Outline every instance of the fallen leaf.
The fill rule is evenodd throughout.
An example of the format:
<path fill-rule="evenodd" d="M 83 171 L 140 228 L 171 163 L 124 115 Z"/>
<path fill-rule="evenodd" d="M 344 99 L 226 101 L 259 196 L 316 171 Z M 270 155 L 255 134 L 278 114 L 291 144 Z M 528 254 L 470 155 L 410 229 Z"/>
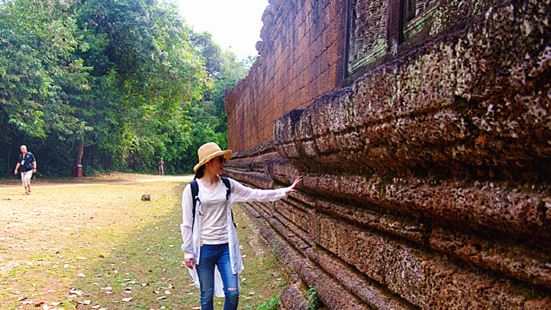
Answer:
<path fill-rule="evenodd" d="M 28 298 L 28 296 L 22 296 L 18 298 L 18 301 L 22 301 Z"/>
<path fill-rule="evenodd" d="M 132 300 L 132 297 L 128 297 L 126 298 L 122 298 L 121 301 L 126 302 L 128 302 Z"/>
<path fill-rule="evenodd" d="M 166 290 L 163 292 L 167 295 L 171 295 L 171 291 L 170 290 Z"/>
<path fill-rule="evenodd" d="M 76 301 L 77 304 L 89 305 L 91 304 L 91 300 L 85 300 L 81 301 Z"/>
<path fill-rule="evenodd" d="M 165 296 L 161 296 L 156 298 L 158 300 L 163 300 L 168 298 Z"/>
<path fill-rule="evenodd" d="M 68 292 L 72 295 L 74 295 L 81 296 L 83 294 L 82 290 L 78 290 L 74 288 L 72 289 Z"/>

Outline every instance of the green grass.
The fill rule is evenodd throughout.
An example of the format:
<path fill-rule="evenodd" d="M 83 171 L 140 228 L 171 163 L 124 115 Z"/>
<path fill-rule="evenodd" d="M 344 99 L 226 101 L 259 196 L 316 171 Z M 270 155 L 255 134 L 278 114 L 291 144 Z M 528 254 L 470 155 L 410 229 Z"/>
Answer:
<path fill-rule="evenodd" d="M 316 287 L 309 287 L 308 291 L 306 292 L 306 296 L 305 296 L 309 304 L 308 309 L 309 310 L 315 310 L 319 309 L 322 305 L 321 301 L 318 296 Z"/>
<path fill-rule="evenodd" d="M 269 299 L 265 302 L 258 305 L 256 309 L 259 310 L 277 310 L 277 306 L 280 300 L 281 296 L 280 292 Z"/>

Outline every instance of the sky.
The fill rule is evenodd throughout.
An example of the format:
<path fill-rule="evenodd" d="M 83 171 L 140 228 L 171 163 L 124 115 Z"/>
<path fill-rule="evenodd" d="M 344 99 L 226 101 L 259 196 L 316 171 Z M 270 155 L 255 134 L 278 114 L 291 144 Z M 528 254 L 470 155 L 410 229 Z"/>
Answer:
<path fill-rule="evenodd" d="M 256 42 L 260 40 L 260 32 L 262 25 L 261 17 L 264 10 L 268 4 L 268 0 L 176 0 L 182 15 L 185 19 L 187 24 L 192 26 L 197 31 L 208 31 L 213 35 L 213 39 L 224 49 L 230 49 L 240 58 L 245 58 L 252 55 L 258 55 L 255 47 Z"/>

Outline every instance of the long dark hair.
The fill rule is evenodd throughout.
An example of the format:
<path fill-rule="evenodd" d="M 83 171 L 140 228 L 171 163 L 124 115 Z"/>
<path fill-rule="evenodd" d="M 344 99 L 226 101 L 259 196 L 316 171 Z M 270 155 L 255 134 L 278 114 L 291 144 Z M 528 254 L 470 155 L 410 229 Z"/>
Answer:
<path fill-rule="evenodd" d="M 204 175 L 205 165 L 203 165 L 195 172 L 195 176 L 194 179 L 199 179 L 203 177 Z"/>

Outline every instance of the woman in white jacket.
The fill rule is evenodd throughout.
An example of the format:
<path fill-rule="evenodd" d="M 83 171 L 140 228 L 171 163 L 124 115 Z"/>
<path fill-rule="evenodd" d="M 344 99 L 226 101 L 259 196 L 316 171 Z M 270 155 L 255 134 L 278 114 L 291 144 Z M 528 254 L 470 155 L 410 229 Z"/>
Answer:
<path fill-rule="evenodd" d="M 201 309 L 206 310 L 213 310 L 213 296 L 225 296 L 224 310 L 237 309 L 239 294 L 238 274 L 243 270 L 243 266 L 236 229 L 234 225 L 231 210 L 234 202 L 264 201 L 274 201 L 284 197 L 290 192 L 295 191 L 296 185 L 301 181 L 298 177 L 291 186 L 273 190 L 262 190 L 249 188 L 232 179 L 228 178 L 231 191 L 228 197 L 228 189 L 220 177 L 223 173 L 224 163 L 232 157 L 232 150 L 221 150 L 216 143 L 211 142 L 203 145 L 198 150 L 199 162 L 194 168 L 198 191 L 197 197 L 193 197 L 190 183 L 184 188 L 182 202 L 183 222 L 180 226 L 183 240 L 182 249 L 184 253 L 185 262 L 195 282 L 200 288 L 200 295 Z M 193 202 L 195 198 L 195 214 L 193 214 Z"/>

